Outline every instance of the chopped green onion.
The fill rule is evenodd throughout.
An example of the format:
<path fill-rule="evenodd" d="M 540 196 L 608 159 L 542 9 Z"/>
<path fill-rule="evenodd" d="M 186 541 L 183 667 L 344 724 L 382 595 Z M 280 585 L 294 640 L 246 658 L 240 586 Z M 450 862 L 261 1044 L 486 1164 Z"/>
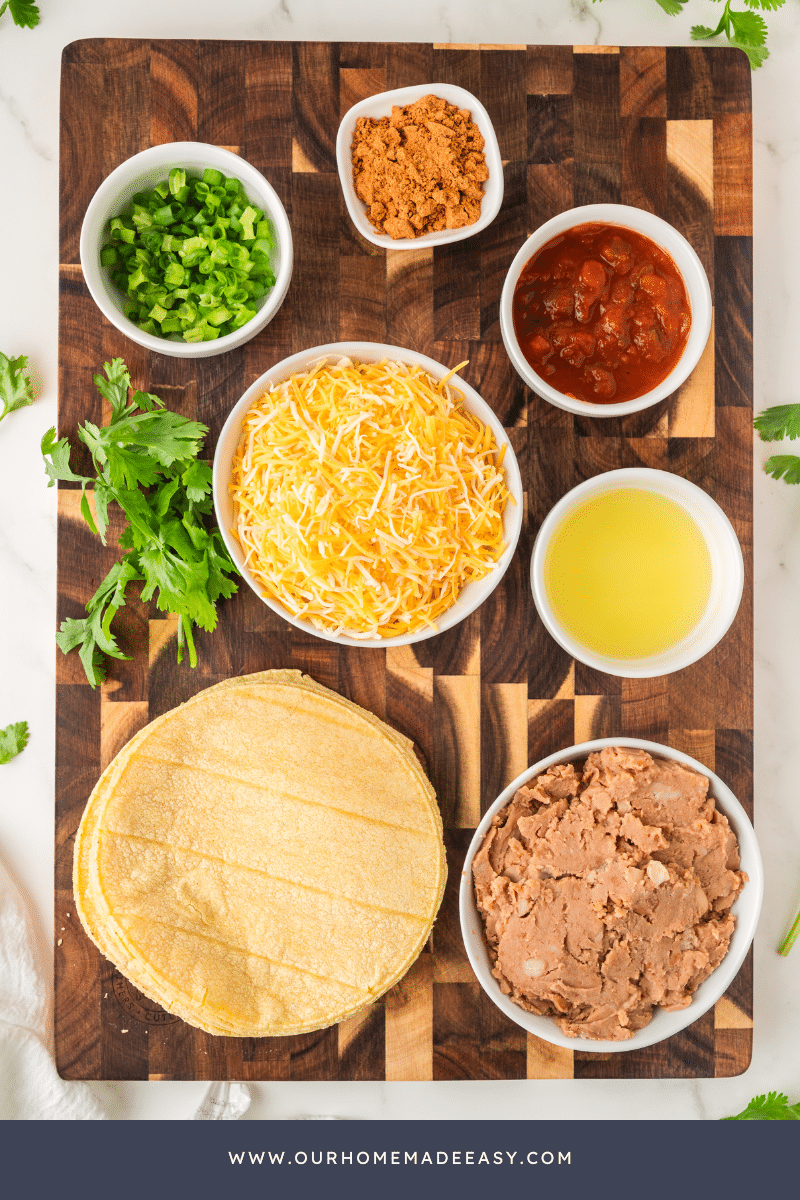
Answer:
<path fill-rule="evenodd" d="M 109 241 L 100 249 L 100 262 L 116 285 L 125 293 L 124 314 L 145 332 L 195 342 L 213 340 L 239 329 L 256 315 L 257 303 L 276 282 L 268 258 L 275 245 L 271 225 L 261 208 L 249 202 L 240 181 L 209 167 L 201 179 L 189 177 L 184 169 L 176 167 L 150 191 L 135 194 L 127 211 L 111 219 L 108 228 Z"/>
<path fill-rule="evenodd" d="M 136 269 L 128 278 L 128 287 L 129 291 L 135 290 L 144 284 L 148 282 L 147 277 L 144 273 L 141 264 L 139 264 Z"/>
<path fill-rule="evenodd" d="M 245 240 L 251 240 L 255 239 L 256 235 L 253 228 L 253 223 L 257 216 L 256 210 L 249 205 L 241 215 L 240 219 Z"/>
<path fill-rule="evenodd" d="M 209 314 L 207 318 L 208 322 L 214 326 L 219 326 L 231 318 L 232 314 L 226 307 L 219 307 Z"/>
<path fill-rule="evenodd" d="M 185 269 L 180 263 L 174 262 L 168 265 L 166 269 L 164 278 L 166 283 L 169 287 L 178 287 L 184 282 L 185 274 Z"/>
<path fill-rule="evenodd" d="M 134 204 L 131 218 L 134 224 L 137 228 L 150 227 L 153 223 L 153 217 L 148 209 L 138 204 Z"/>

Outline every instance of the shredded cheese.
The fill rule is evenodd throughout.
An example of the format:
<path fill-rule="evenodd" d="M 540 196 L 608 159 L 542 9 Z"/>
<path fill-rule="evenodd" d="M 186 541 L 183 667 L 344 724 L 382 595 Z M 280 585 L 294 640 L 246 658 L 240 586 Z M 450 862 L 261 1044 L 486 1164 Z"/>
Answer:
<path fill-rule="evenodd" d="M 323 362 L 275 387 L 256 401 L 245 417 L 241 443 L 234 458 L 230 488 L 234 502 L 235 534 L 242 548 L 246 566 L 267 595 L 321 630 L 358 638 L 387 638 L 431 627 L 467 585 L 491 571 L 503 553 L 503 513 L 509 497 L 501 465 L 505 447 L 498 449 L 492 430 L 465 408 L 462 394 L 449 382 L 455 370 L 438 382 L 419 367 L 386 360 L 373 365 L 342 359 L 333 364 Z"/>

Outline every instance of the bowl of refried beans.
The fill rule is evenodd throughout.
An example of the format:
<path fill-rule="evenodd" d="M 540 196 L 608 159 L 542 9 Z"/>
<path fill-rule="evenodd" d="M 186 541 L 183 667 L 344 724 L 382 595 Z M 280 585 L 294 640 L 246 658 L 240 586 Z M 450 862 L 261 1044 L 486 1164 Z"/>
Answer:
<path fill-rule="evenodd" d="M 433 83 L 396 89 L 371 96 L 352 106 L 341 121 L 336 144 L 337 164 L 346 207 L 356 229 L 369 242 L 386 249 L 416 249 L 458 241 L 478 233 L 493 221 L 500 209 L 504 190 L 503 167 L 497 136 L 488 113 L 477 97 L 457 85 Z"/>
<path fill-rule="evenodd" d="M 698 1019 L 720 999 L 738 973 L 754 936 L 763 894 L 762 862 L 752 825 L 740 803 L 719 776 L 682 751 L 640 739 L 614 738 L 582 743 L 542 760 L 513 780 L 486 813 L 471 842 L 460 883 L 461 928 L 470 963 L 485 992 L 508 1017 L 539 1038 L 562 1047 L 602 1053 L 640 1049 L 672 1036 Z"/>

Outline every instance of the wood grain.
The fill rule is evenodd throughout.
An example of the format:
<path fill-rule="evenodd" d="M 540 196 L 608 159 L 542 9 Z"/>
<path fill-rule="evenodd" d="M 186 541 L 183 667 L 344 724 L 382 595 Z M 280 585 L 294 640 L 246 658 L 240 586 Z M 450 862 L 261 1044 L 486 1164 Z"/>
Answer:
<path fill-rule="evenodd" d="M 218 629 L 197 635 L 198 667 L 175 664 L 176 621 L 132 595 L 114 625 L 132 660 L 112 662 L 107 683 L 93 692 L 75 655 L 57 655 L 55 1036 L 59 1070 L 68 1078 L 328 1080 L 381 1080 L 726 1077 L 747 1069 L 752 1045 L 752 953 L 717 1007 L 676 1038 L 639 1052 L 602 1056 L 542 1043 L 502 1015 L 476 983 L 461 937 L 457 889 L 474 826 L 503 787 L 530 763 L 584 739 L 636 735 L 681 748 L 716 770 L 752 814 L 752 258 L 750 73 L 744 54 L 719 47 L 462 46 L 398 43 L 150 41 L 93 38 L 65 48 L 61 76 L 60 179 L 59 428 L 73 440 L 80 421 L 103 421 L 103 406 L 90 378 L 112 354 L 125 357 L 135 381 L 162 396 L 170 408 L 209 425 L 208 455 L 232 404 L 259 375 L 292 352 L 339 339 L 370 340 L 416 349 L 462 371 L 505 424 L 520 465 L 525 495 L 523 531 L 513 564 L 488 601 L 459 626 L 415 646 L 380 650 L 336 646 L 290 628 L 245 587 L 221 608 Z M 337 1027 L 296 1038 L 218 1039 L 191 1028 L 136 991 L 89 943 L 77 920 L 71 889 L 73 842 L 84 804 L 106 763 L 142 725 L 219 679 L 274 667 L 298 667 L 370 710 L 410 737 L 436 788 L 445 822 L 449 880 L 433 936 L 415 965 L 385 998 Z M 269 178 L 290 214 L 296 260 L 291 288 L 276 318 L 242 349 L 194 362 L 148 354 L 102 320 L 83 282 L 78 250 L 81 220 L 94 190 L 113 167 L 142 147 L 195 138 L 236 149 Z M 715 330 L 698 368 L 674 396 L 642 414 L 611 420 L 575 418 L 528 393 L 504 352 L 497 315 L 507 267 L 529 232 L 562 210 L 599 199 L 637 205 L 664 216 L 689 239 L 707 270 L 715 301 Z M 711 493 L 727 512 L 742 543 L 747 571 L 744 600 L 730 633 L 705 660 L 661 680 L 626 680 L 575 663 L 549 637 L 533 607 L 528 571 L 534 536 L 555 501 L 584 479 L 629 464 L 674 471 Z M 454 247 L 384 252 L 358 235 L 344 209 L 333 152 L 340 117 L 354 102 L 379 90 L 438 80 L 460 84 L 480 97 L 495 122 L 504 162 L 504 206 L 489 228 Z M 79 489 L 59 488 L 58 620 L 78 615 L 116 557 L 114 537 L 104 549 L 81 520 Z M 87 451 L 75 445 L 72 467 L 88 474 Z"/>
<path fill-rule="evenodd" d="M 528 1079 L 565 1079 L 574 1077 L 574 1051 L 547 1042 L 529 1033 L 526 1040 L 526 1074 Z"/>
<path fill-rule="evenodd" d="M 662 47 L 620 47 L 620 111 L 622 116 L 634 116 L 640 119 L 666 117 L 666 50 Z"/>
<path fill-rule="evenodd" d="M 606 202 L 619 203 L 621 198 L 621 158 L 619 92 L 620 63 L 618 54 L 595 54 L 583 49 L 574 56 L 574 166 L 573 203 L 579 205 Z"/>

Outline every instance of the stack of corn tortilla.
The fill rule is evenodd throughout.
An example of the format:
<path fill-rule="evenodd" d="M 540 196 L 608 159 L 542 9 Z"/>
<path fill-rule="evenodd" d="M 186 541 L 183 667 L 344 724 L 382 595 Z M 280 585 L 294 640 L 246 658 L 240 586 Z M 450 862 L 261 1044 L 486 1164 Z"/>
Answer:
<path fill-rule="evenodd" d="M 441 817 L 430 785 L 407 739 L 361 708 L 296 671 L 278 670 L 232 679 L 202 691 L 185 704 L 150 723 L 128 743 L 104 772 L 90 798 L 76 838 L 74 880 L 77 911 L 91 939 L 134 985 L 173 1014 L 213 1034 L 256 1037 L 306 1032 L 343 1020 L 381 996 L 403 975 L 425 945 L 442 897 L 446 873 Z"/>

